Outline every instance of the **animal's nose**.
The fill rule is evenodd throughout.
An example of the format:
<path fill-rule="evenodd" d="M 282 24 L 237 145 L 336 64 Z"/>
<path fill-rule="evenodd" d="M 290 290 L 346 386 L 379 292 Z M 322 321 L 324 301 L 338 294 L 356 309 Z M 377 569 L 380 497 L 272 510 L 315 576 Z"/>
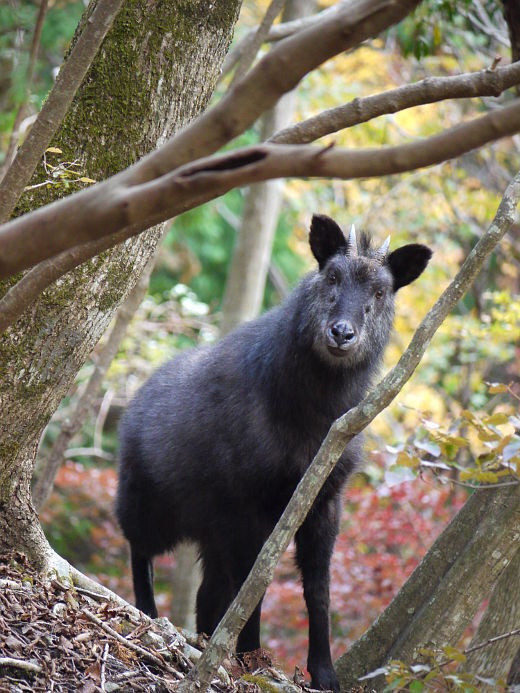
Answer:
<path fill-rule="evenodd" d="M 341 320 L 334 323 L 330 328 L 330 333 L 333 339 L 339 347 L 348 344 L 354 343 L 356 339 L 356 334 L 350 322 L 345 320 Z"/>

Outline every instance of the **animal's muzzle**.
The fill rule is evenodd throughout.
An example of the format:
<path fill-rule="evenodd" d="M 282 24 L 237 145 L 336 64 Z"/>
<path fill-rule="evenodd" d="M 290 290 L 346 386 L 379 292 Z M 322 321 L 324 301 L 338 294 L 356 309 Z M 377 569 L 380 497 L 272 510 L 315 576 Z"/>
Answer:
<path fill-rule="evenodd" d="M 329 347 L 338 348 L 342 350 L 348 350 L 357 340 L 357 335 L 351 323 L 345 320 L 341 320 L 335 322 L 327 328 L 327 340 Z"/>

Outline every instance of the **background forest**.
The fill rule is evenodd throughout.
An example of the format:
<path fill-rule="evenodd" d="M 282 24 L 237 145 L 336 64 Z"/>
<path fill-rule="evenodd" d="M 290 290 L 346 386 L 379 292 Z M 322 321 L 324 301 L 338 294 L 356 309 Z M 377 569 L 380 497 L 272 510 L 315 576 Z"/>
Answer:
<path fill-rule="evenodd" d="M 345 491 L 341 532 L 334 552 L 331 591 L 332 641 L 336 657 L 361 635 L 393 597 L 435 539 L 476 487 L 520 474 L 520 384 L 520 227 L 514 225 L 470 290 L 438 332 L 419 369 L 395 401 L 366 431 L 366 466 Z M 217 339 L 231 289 L 226 288 L 236 240 L 243 222 L 247 189 L 239 189 L 173 220 L 154 266 L 146 296 L 138 308 L 77 433 L 70 440 L 52 492 L 40 514 L 51 545 L 77 567 L 132 602 L 127 548 L 113 516 L 116 475 L 118 417 L 137 388 L 158 365 L 182 348 Z M 504 189 L 520 163 L 520 139 L 517 135 L 440 165 L 397 176 L 351 181 L 290 180 L 274 184 L 282 194 L 261 310 L 277 304 L 313 263 L 306 239 L 312 212 L 328 213 L 346 228 L 352 223 L 382 241 L 390 232 L 393 246 L 418 241 L 434 248 L 434 257 L 421 281 L 399 293 L 393 338 L 386 355 L 385 369 L 394 364 L 419 323 L 493 216 Z M 326 108 L 421 79 L 432 73 L 439 75 L 481 70 L 510 60 L 510 44 L 501 4 L 496 0 L 452 3 L 448 0 L 428 0 L 411 17 L 354 52 L 342 54 L 305 78 L 297 88 L 292 121 L 302 120 Z M 85 6 L 80 0 L 49 0 L 33 77 L 27 81 L 31 42 L 39 6 L 28 0 L 10 0 L 0 6 L 0 166 L 8 154 L 17 115 L 23 134 L 46 96 Z M 387 115 L 323 139 L 349 148 L 389 145 L 439 132 L 511 98 L 506 96 L 443 102 Z M 306 610 L 291 551 L 286 552 L 264 602 L 263 639 L 287 671 L 304 667 L 306 646 Z M 105 335 L 45 431 L 39 450 L 40 469 L 45 463 L 61 430 L 67 426 L 107 344 Z M 46 153 L 48 185 L 88 187 L 89 178 L 51 149 Z M 168 616 L 172 607 L 171 579 L 177 567 L 175 557 L 157 559 L 156 588 L 159 611 Z M 269 2 L 245 0 L 235 34 L 234 45 L 262 20 Z M 233 146 L 252 144 L 261 140 L 261 123 L 234 141 Z M 227 88 L 231 76 L 224 75 L 215 97 Z M 468 643 L 478 626 L 476 621 L 460 646 Z M 333 2 L 319 2 L 314 9 L 324 9 Z"/>

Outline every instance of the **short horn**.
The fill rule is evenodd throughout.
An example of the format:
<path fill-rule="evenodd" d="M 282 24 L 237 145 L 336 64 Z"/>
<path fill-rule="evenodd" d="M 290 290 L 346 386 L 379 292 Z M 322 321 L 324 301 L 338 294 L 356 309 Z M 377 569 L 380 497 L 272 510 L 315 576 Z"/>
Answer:
<path fill-rule="evenodd" d="M 389 235 L 378 250 L 377 250 L 375 254 L 375 258 L 382 264 L 385 262 L 388 252 L 390 244 L 390 239 L 391 239 L 390 235 Z"/>
<path fill-rule="evenodd" d="M 348 242 L 347 257 L 358 257 L 358 250 L 356 237 L 356 233 L 354 224 L 352 224 L 349 235 Z"/>

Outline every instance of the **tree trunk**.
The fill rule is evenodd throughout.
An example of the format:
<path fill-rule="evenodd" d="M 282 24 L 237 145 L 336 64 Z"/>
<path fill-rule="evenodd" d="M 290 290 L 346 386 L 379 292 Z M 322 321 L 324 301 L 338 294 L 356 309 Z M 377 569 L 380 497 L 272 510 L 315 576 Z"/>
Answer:
<path fill-rule="evenodd" d="M 79 397 L 71 414 L 62 424 L 61 429 L 48 454 L 43 460 L 37 462 L 33 482 L 32 497 L 35 510 L 39 513 L 50 495 L 58 472 L 65 459 L 65 454 L 75 436 L 79 433 L 85 422 L 94 412 L 96 400 L 107 372 L 118 351 L 120 345 L 130 322 L 141 303 L 147 291 L 155 259 L 151 259 L 144 269 L 137 283 L 119 308 L 112 328 L 100 351 L 94 370 L 85 388 Z"/>
<path fill-rule="evenodd" d="M 282 200 L 283 183 L 277 179 L 264 183 L 253 184 L 249 187 L 245 196 L 243 215 L 227 280 L 222 309 L 221 333 L 226 334 L 242 322 L 255 318 L 260 313 L 271 255 L 272 246 Z M 283 96 L 275 107 L 263 115 L 262 121 L 261 142 L 279 130 L 289 125 L 293 117 L 295 106 L 295 91 Z M 315 0 L 288 0 L 281 21 L 286 22 L 310 15 L 315 7 Z"/>
<path fill-rule="evenodd" d="M 171 577 L 172 599 L 170 614 L 170 619 L 173 624 L 189 630 L 195 632 L 196 628 L 195 607 L 197 590 L 201 580 L 201 573 L 197 562 L 198 558 L 198 549 L 196 545 L 190 542 L 185 542 L 175 547 L 175 558 L 176 564 Z"/>
<path fill-rule="evenodd" d="M 439 537 L 391 603 L 366 632 L 334 665 L 343 690 L 355 685 L 360 677 L 384 665 L 391 659 L 397 659 L 410 663 L 417 660 L 420 647 L 441 647 L 445 645 L 456 645 L 464 630 L 470 623 L 477 610 L 518 550 L 520 532 L 520 488 L 514 484 L 508 487 L 477 491 Z M 384 685 L 383 681 L 371 680 L 370 685 L 379 691 Z"/>
<path fill-rule="evenodd" d="M 520 563 L 520 550 L 517 551 L 495 586 L 486 611 L 469 647 L 485 642 L 490 639 L 509 632 L 520 627 L 520 585 L 519 581 Z M 475 651 L 467 656 L 467 661 L 461 665 L 461 669 L 486 678 L 507 679 L 520 644 L 520 636 L 516 635 L 501 640 Z M 483 691 L 492 689 L 483 686 Z"/>
<path fill-rule="evenodd" d="M 82 175 L 101 180 L 128 166 L 197 115 L 207 104 L 228 46 L 240 4 L 240 0 L 172 0 L 166 3 L 156 0 L 133 0 L 124 4 L 87 75 L 53 144 L 62 150 L 60 161 L 80 161 Z M 0 339 L 0 548 L 16 547 L 25 551 L 43 569 L 51 553 L 31 503 L 30 485 L 36 449 L 42 430 L 70 386 L 77 372 L 108 325 L 117 307 L 136 283 L 142 270 L 155 251 L 160 234 L 160 229 L 153 229 L 82 265 L 49 288 Z M 65 192 L 62 186 L 35 189 L 23 200 L 19 211 L 24 212 L 49 202 Z M 0 284 L 0 297 L 8 288 L 8 281 Z"/>

